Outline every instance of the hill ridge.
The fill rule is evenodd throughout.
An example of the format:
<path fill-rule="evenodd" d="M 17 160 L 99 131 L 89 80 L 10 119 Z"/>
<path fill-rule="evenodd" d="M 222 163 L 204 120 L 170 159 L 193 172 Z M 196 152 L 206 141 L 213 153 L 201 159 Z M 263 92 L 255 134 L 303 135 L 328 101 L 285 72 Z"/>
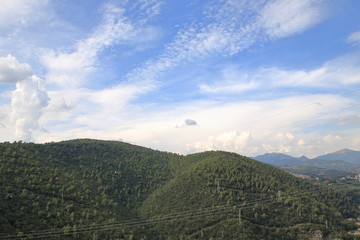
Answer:
<path fill-rule="evenodd" d="M 295 177 L 279 169 L 238 154 L 221 151 L 211 151 L 183 156 L 121 142 L 86 139 L 79 139 L 55 143 L 38 144 L 17 142 L 13 143 L 0 143 L 0 212 L 0 233 L 7 235 L 17 234 L 19 240 L 25 233 L 31 236 L 31 232 L 45 229 L 62 228 L 68 239 L 84 239 L 95 238 L 126 239 L 132 238 L 163 239 L 173 238 L 200 239 L 219 238 L 222 230 L 227 229 L 225 237 L 229 239 L 236 239 L 236 235 L 246 239 L 277 239 L 282 236 L 286 239 L 307 239 L 301 235 L 312 231 L 324 229 L 324 216 L 336 224 L 337 228 L 331 232 L 342 231 L 342 220 L 357 211 L 348 198 L 327 188 L 322 188 Z M 97 232 L 95 227 L 87 232 L 82 233 L 76 229 L 103 224 L 113 224 L 124 222 L 134 221 L 134 224 L 119 224 L 112 230 Z M 302 223 L 308 226 L 306 231 L 300 230 L 296 231 L 286 230 Z M 169 218 L 169 214 L 178 214 L 187 210 L 187 217 Z M 241 215 L 244 225 L 239 229 L 238 215 L 238 207 L 242 207 Z M 267 231 L 275 227 L 284 229 L 273 233 Z M 208 209 L 204 215 L 194 213 Z M 318 194 L 303 195 L 311 190 Z M 269 200 L 276 205 L 268 206 Z M 151 219 L 169 219 L 156 221 Z M 146 223 L 146 227 L 142 227 L 141 223 Z M 53 239 L 61 239 L 60 235 Z M 222 224 L 228 222 L 228 227 Z M 309 204 L 304 205 L 303 200 Z"/>

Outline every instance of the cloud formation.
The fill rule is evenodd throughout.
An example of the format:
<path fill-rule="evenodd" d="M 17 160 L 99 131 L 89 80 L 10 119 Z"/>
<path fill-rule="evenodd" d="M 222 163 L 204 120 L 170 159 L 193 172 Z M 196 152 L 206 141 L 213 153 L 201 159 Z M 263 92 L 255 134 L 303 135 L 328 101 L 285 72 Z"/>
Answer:
<path fill-rule="evenodd" d="M 229 1 L 214 1 L 209 4 L 205 13 L 207 21 L 195 23 L 178 31 L 174 38 L 157 58 L 149 60 L 141 67 L 135 69 L 128 74 L 128 79 L 132 81 L 138 79 L 145 79 L 149 81 L 155 81 L 166 71 L 186 62 L 190 62 L 207 57 L 222 55 L 231 56 L 243 51 L 256 43 L 262 42 L 269 38 L 280 38 L 302 32 L 320 22 L 326 17 L 323 11 L 323 1 L 303 0 L 305 1 L 287 1 L 283 0 L 261 1 L 227 0 Z M 255 87 L 254 83 L 243 84 L 237 86 L 238 91 L 247 90 Z M 211 91 L 204 84 L 203 91 Z M 223 91 L 220 87 L 217 91 Z"/>
<path fill-rule="evenodd" d="M 229 132 L 224 132 L 219 135 L 215 136 L 210 136 L 207 140 L 203 141 L 200 142 L 200 141 L 193 144 L 188 144 L 189 150 L 190 151 L 198 151 L 219 150 L 223 150 L 237 152 L 242 152 L 251 140 L 251 135 L 249 132 L 227 131 Z"/>
<path fill-rule="evenodd" d="M 18 140 L 31 141 L 34 131 L 41 129 L 38 121 L 42 114 L 43 109 L 47 106 L 50 99 L 42 85 L 42 80 L 36 76 L 32 76 L 25 79 L 26 80 L 21 81 L 16 84 L 16 90 L 13 91 L 12 96 L 11 103 L 12 111 L 10 115 L 10 119 L 14 125 L 15 129 L 15 138 Z"/>
<path fill-rule="evenodd" d="M 30 20 L 35 17 L 37 17 L 32 14 L 33 10 L 46 5 L 49 0 L 2 0 L 1 3 L 2 7 L 0 9 L 0 28 L 10 28 L 17 24 L 24 25 Z"/>
<path fill-rule="evenodd" d="M 115 6 L 109 5 L 106 8 L 103 21 L 93 32 L 90 37 L 77 43 L 73 51 L 67 53 L 61 52 L 49 51 L 42 56 L 42 61 L 48 72 L 46 79 L 51 82 L 55 83 L 62 86 L 77 86 L 85 81 L 89 74 L 95 70 L 95 63 L 97 59 L 97 54 L 106 47 L 122 39 L 126 40 L 133 27 L 124 16 L 124 9 Z"/>
<path fill-rule="evenodd" d="M 190 119 L 186 119 L 185 122 L 186 125 L 188 126 L 192 126 L 197 125 L 197 122 L 194 120 Z"/>
<path fill-rule="evenodd" d="M 233 66 L 229 68 L 225 68 L 221 76 L 217 80 L 212 83 L 203 83 L 198 86 L 200 91 L 203 92 L 213 94 L 232 94 L 239 93 L 251 90 L 260 90 L 266 87 L 276 89 L 288 87 L 324 88 L 337 88 L 340 86 L 348 86 L 355 85 L 360 83 L 360 52 L 355 52 L 328 61 L 316 68 L 307 70 L 299 69 L 284 69 L 276 67 L 269 67 L 256 69 L 250 72 L 248 71 L 241 71 L 240 66 L 238 70 Z"/>
<path fill-rule="evenodd" d="M 15 57 L 9 55 L 5 57 L 0 57 L 0 83 L 16 83 L 16 88 L 11 95 L 11 112 L 6 116 L 1 118 L 6 119 L 11 123 L 15 130 L 14 131 L 15 139 L 28 141 L 32 140 L 32 133 L 36 130 L 40 129 L 40 126 L 38 122 L 43 110 L 48 104 L 49 100 L 50 100 L 43 86 L 42 80 L 36 76 L 32 74 L 32 69 L 29 64 L 19 62 Z M 1 127 L 5 127 L 4 123 L 0 123 Z"/>
<path fill-rule="evenodd" d="M 150 16 L 137 16 L 137 19 L 129 18 L 126 14 L 126 8 L 109 3 L 104 6 L 103 17 L 101 23 L 94 29 L 89 37 L 80 41 L 69 51 L 47 51 L 42 57 L 42 61 L 48 72 L 46 77 L 47 81 L 63 86 L 70 87 L 79 87 L 87 82 L 89 74 L 97 70 L 98 55 L 104 50 L 114 45 L 124 44 L 124 45 L 136 42 L 140 44 L 145 40 L 157 35 L 151 31 L 156 31 L 145 25 Z M 134 7 L 140 8 L 151 16 L 155 16 L 158 12 L 161 4 L 156 1 L 140 1 L 139 7 L 136 3 Z"/>
<path fill-rule="evenodd" d="M 304 0 L 300 1 L 294 0 L 273 0 L 268 2 L 260 12 L 259 20 L 261 25 L 263 26 L 266 33 L 270 38 L 279 38 L 289 36 L 303 31 L 318 23 L 323 20 L 326 15 L 324 4 L 324 1 L 312 0 Z"/>
<path fill-rule="evenodd" d="M 19 81 L 23 80 L 32 75 L 32 71 L 31 67 L 27 64 L 18 62 L 18 60 L 14 57 L 10 55 L 9 55 L 5 57 L 0 57 L 0 83 L 15 83 Z"/>
<path fill-rule="evenodd" d="M 189 1 L 180 6 L 172 1 L 154 0 L 116 1 L 95 1 L 85 6 L 81 2 L 61 1 L 60 5 L 64 11 L 55 10 L 59 3 L 45 0 L 4 0 L 8 10 L 0 9 L 0 49 L 2 55 L 10 53 L 28 63 L 21 63 L 10 55 L 0 58 L 0 83 L 14 83 L 1 86 L 0 124 L 5 140 L 16 133 L 16 139 L 31 140 L 43 142 L 85 137 L 94 138 L 121 139 L 145 146 L 184 153 L 209 149 L 234 151 L 247 155 L 254 155 L 268 151 L 279 151 L 294 154 L 322 153 L 316 147 L 330 148 L 340 143 L 335 136 L 341 136 L 344 144 L 351 148 L 360 142 L 359 138 L 346 138 L 346 134 L 360 135 L 355 127 L 359 120 L 356 111 L 338 111 L 346 106 L 354 106 L 359 97 L 349 96 L 338 92 L 350 87 L 354 89 L 360 82 L 360 56 L 358 52 L 346 54 L 338 50 L 320 57 L 295 36 L 319 24 L 328 16 L 327 0 L 260 0 L 256 1 L 238 0 Z M 294 56 L 299 52 L 292 49 L 299 47 L 309 51 L 306 61 L 315 57 L 318 65 L 307 63 L 308 68 L 296 66 L 290 69 L 283 67 L 298 63 L 284 63 L 283 55 Z M 74 16 L 64 8 L 69 5 L 81 8 L 81 14 Z M 352 133 L 330 133 L 332 127 L 354 130 Z M 348 37 L 347 42 L 354 45 L 358 44 L 358 36 L 355 32 Z M 303 37 L 324 39 L 310 31 Z M 336 41 L 343 43 L 347 36 L 338 35 Z M 330 28 L 325 21 L 318 30 L 324 31 L 323 26 Z M 43 124 L 50 132 L 41 133 Z M 280 51 L 275 53 L 276 45 L 281 45 Z M 275 42 L 291 36 L 279 44 Z M 183 13 L 190 17 L 178 18 Z M 168 11 L 161 13 L 163 5 Z M 169 11 L 177 11 L 170 17 Z M 273 53 L 280 55 L 273 59 Z M 15 84 L 17 89 L 11 93 Z M 47 11 L 41 11 L 45 5 Z"/>
<path fill-rule="evenodd" d="M 358 32 L 354 32 L 348 36 L 347 41 L 349 43 L 355 45 L 360 45 L 360 31 L 356 31 Z"/>

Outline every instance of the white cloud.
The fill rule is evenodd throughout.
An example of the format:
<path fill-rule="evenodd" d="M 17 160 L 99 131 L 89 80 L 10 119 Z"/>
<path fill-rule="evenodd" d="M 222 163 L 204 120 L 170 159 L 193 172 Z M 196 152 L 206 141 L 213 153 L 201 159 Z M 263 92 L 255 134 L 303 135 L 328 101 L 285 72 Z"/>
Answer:
<path fill-rule="evenodd" d="M 350 86 L 360 83 L 360 52 L 355 52 L 327 61 L 320 67 L 308 70 L 299 70 L 283 69 L 275 67 L 260 68 L 249 72 L 242 71 L 233 66 L 225 67 L 221 76 L 216 78 L 218 79 L 211 84 L 200 84 L 199 87 L 200 91 L 215 94 L 230 94 L 252 90 L 260 90 L 264 86 L 276 89 L 284 87 L 308 87 L 317 88 L 321 87 L 332 88 L 337 88 L 340 86 Z"/>
<path fill-rule="evenodd" d="M 28 141 L 32 140 L 32 133 L 40 128 L 38 121 L 42 113 L 43 108 L 47 106 L 49 99 L 45 90 L 42 85 L 42 80 L 34 75 L 32 77 L 32 69 L 27 63 L 19 63 L 15 57 L 9 55 L 6 57 L 0 57 L 0 83 L 16 83 L 16 89 L 11 94 L 11 108 L 5 116 L 0 116 L 0 120 L 5 121 L 6 125 L 1 122 L 1 126 L 5 127 L 7 131 L 12 133 L 16 140 L 23 140 Z"/>
<path fill-rule="evenodd" d="M 221 76 L 215 77 L 216 81 L 210 84 L 200 84 L 199 87 L 202 92 L 208 93 L 223 94 L 240 93 L 246 91 L 257 89 L 261 84 L 258 79 L 254 78 L 248 74 L 240 72 L 235 66 L 226 67 L 221 73 Z"/>
<path fill-rule="evenodd" d="M 229 131 L 231 132 L 223 132 L 222 134 L 215 136 L 210 136 L 207 140 L 199 142 L 195 142 L 194 144 L 188 144 L 188 151 L 192 152 L 195 151 L 221 150 L 223 150 L 235 152 L 241 152 L 246 147 L 248 143 L 251 139 L 251 134 L 247 132 Z"/>
<path fill-rule="evenodd" d="M 324 11 L 324 2 L 317 0 L 273 0 L 268 2 L 265 6 L 260 12 L 260 23 L 264 28 L 266 33 L 272 38 L 277 38 L 284 37 L 298 33 L 302 32 L 307 29 L 323 20 L 326 14 Z"/>
<path fill-rule="evenodd" d="M 348 36 L 347 41 L 349 43 L 355 45 L 360 45 L 360 31 L 356 31 L 358 32 L 354 32 Z"/>
<path fill-rule="evenodd" d="M 323 140 L 328 143 L 332 143 L 341 141 L 342 140 L 344 139 L 340 136 L 338 135 L 327 135 L 323 137 Z"/>
<path fill-rule="evenodd" d="M 290 142 L 294 142 L 292 141 L 296 138 L 295 137 L 293 134 L 289 133 L 278 133 L 274 138 L 274 140 L 284 143 L 285 141 L 285 143 Z"/>
<path fill-rule="evenodd" d="M 49 112 L 41 117 L 41 122 L 61 121 L 56 126 L 51 128 L 50 132 L 36 136 L 36 141 L 48 141 L 84 137 L 116 140 L 120 138 L 132 143 L 157 149 L 174 152 L 186 153 L 213 149 L 237 152 L 249 156 L 254 156 L 270 151 L 284 152 L 296 156 L 304 155 L 313 156 L 323 154 L 319 147 L 320 145 L 325 150 L 337 149 L 336 145 L 324 141 L 324 137 L 329 133 L 312 132 L 307 130 L 322 126 L 324 121 L 332 120 L 336 114 L 325 115 L 320 112 L 335 112 L 349 103 L 349 99 L 333 95 L 312 95 L 300 97 L 291 97 L 268 100 L 230 103 L 226 104 L 219 102 L 193 102 L 160 110 L 149 111 L 137 105 L 131 106 L 127 104 L 115 103 L 111 105 L 111 99 L 116 102 L 118 94 L 123 97 L 120 88 L 111 93 L 96 93 L 85 89 L 81 92 L 66 93 L 73 96 L 73 101 L 65 104 L 72 107 L 65 109 L 63 114 Z M 195 127 L 174 128 L 176 124 L 180 122 L 184 125 L 184 120 L 190 117 L 200 124 Z M 355 146 L 349 137 L 342 144 L 349 147 Z M 53 100 L 54 96 L 50 91 L 50 95 Z M 316 104 L 322 101 L 322 105 Z M 58 105 L 62 106 L 59 100 Z"/>
<path fill-rule="evenodd" d="M 214 93 L 218 94 L 223 93 L 223 94 L 234 93 L 238 93 L 251 90 L 256 89 L 259 87 L 259 83 L 253 82 L 242 83 L 240 82 L 227 82 L 223 83 L 223 85 L 219 83 L 214 84 L 216 85 L 211 85 L 201 84 L 199 87 L 201 91 L 208 93 Z"/>
<path fill-rule="evenodd" d="M 32 71 L 31 67 L 27 64 L 18 62 L 18 60 L 14 57 L 10 55 L 9 55 L 5 57 L 0 57 L 0 83 L 15 83 L 24 79 L 32 75 Z"/>
<path fill-rule="evenodd" d="M 142 44 L 146 41 L 150 41 L 152 38 L 157 37 L 156 29 L 150 26 L 144 25 L 149 18 L 133 19 L 126 16 L 126 9 L 108 3 L 106 4 L 102 22 L 96 27 L 89 37 L 78 42 L 71 51 L 49 51 L 42 56 L 42 62 L 48 70 L 46 79 L 61 86 L 71 87 L 76 87 L 85 83 L 89 74 L 97 69 L 98 56 L 104 49 L 117 44 L 128 44 L 135 43 Z M 147 7 L 152 9 L 145 10 L 153 13 L 150 15 L 155 15 L 158 8 L 155 1 L 142 1 L 140 7 L 143 11 Z"/>
<path fill-rule="evenodd" d="M 128 74 L 128 79 L 148 79 L 152 81 L 157 80 L 162 73 L 181 64 L 187 63 L 204 58 L 219 55 L 227 56 L 236 54 L 247 49 L 255 43 L 262 42 L 269 36 L 279 38 L 302 32 L 324 19 L 324 6 L 321 1 L 313 1 L 309 0 L 299 1 L 294 0 L 290 1 L 285 1 L 281 0 L 265 2 L 255 1 L 231 0 L 233 1 L 215 1 L 210 3 L 205 13 L 206 21 L 192 24 L 178 31 L 173 41 L 168 44 L 161 55 L 154 59 L 149 60 L 141 67 L 135 69 Z M 206 84 L 199 87 L 205 92 L 225 92 L 229 90 L 236 92 L 240 92 L 252 89 L 258 87 L 258 83 L 253 81 L 246 82 L 230 81 L 228 83 L 216 84 L 211 86 Z"/>
<path fill-rule="evenodd" d="M 274 68 L 265 69 L 263 74 L 271 76 L 271 79 L 273 79 L 273 83 L 278 86 L 307 86 L 318 87 L 322 86 L 331 87 L 337 87 L 340 85 L 349 85 L 356 84 L 360 83 L 360 56 L 359 52 L 355 52 L 347 55 L 342 56 L 326 62 L 321 67 L 309 71 L 299 70 L 288 71 Z"/>
<path fill-rule="evenodd" d="M 140 11 L 143 11 L 147 18 L 156 16 L 156 15 L 160 14 L 162 5 L 164 5 L 164 1 L 152 0 L 139 0 L 138 4 L 139 4 Z"/>
<path fill-rule="evenodd" d="M 107 6 L 103 21 L 93 32 L 90 37 L 79 42 L 75 47 L 74 51 L 67 53 L 62 52 L 58 53 L 51 51 L 43 55 L 42 61 L 48 70 L 46 78 L 48 81 L 56 83 L 62 86 L 76 86 L 85 81 L 87 76 L 95 69 L 95 63 L 97 59 L 97 54 L 106 47 L 121 40 L 125 40 L 128 38 L 133 27 L 124 16 L 124 9 L 109 5 Z"/>
<path fill-rule="evenodd" d="M 45 90 L 42 85 L 42 80 L 35 76 L 32 76 L 16 84 L 16 90 L 13 91 L 12 96 L 11 104 L 12 110 L 10 115 L 10 119 L 15 127 L 15 138 L 18 140 L 23 140 L 28 141 L 32 140 L 32 135 L 34 131 L 41 129 L 41 127 L 38 122 L 38 121 L 42 114 L 42 110 L 48 105 L 49 99 Z"/>
<path fill-rule="evenodd" d="M 301 138 L 301 139 L 298 140 L 297 144 L 300 145 L 305 145 L 306 144 L 305 140 Z"/>
<path fill-rule="evenodd" d="M 47 0 L 1 0 L 0 17 L 0 28 L 10 28 L 16 25 L 26 25 L 28 20 L 32 21 L 31 20 L 37 16 L 32 14 L 34 10 L 47 5 Z"/>
<path fill-rule="evenodd" d="M 279 38 L 302 32 L 323 19 L 322 5 L 309 1 L 212 1 L 201 22 L 190 23 L 181 29 L 170 43 L 165 46 L 161 54 L 145 62 L 142 67 L 130 71 L 125 77 L 126 82 L 98 90 L 87 89 L 86 84 L 91 73 L 97 70 L 100 62 L 99 55 L 104 49 L 117 44 L 142 46 L 143 41 L 148 41 L 157 36 L 155 27 L 148 25 L 148 18 L 159 14 L 162 1 L 142 0 L 135 4 L 138 10 L 132 9 L 130 14 L 124 8 L 107 5 L 102 22 L 86 37 L 74 44 L 71 49 L 51 50 L 43 55 L 42 62 L 48 70 L 46 80 L 58 85 L 47 94 L 35 77 L 19 82 L 13 94 L 12 105 L 12 119 L 16 126 L 17 138 L 45 141 L 84 137 L 110 139 L 124 139 L 138 144 L 171 151 L 175 149 L 181 152 L 210 149 L 220 149 L 239 152 L 248 155 L 253 155 L 267 148 L 285 152 L 297 153 L 300 147 L 310 152 L 316 141 L 323 141 L 322 136 L 298 135 L 295 130 L 301 129 L 296 123 L 318 117 L 320 111 L 328 111 L 337 107 L 346 102 L 343 98 L 335 96 L 321 96 L 317 95 L 227 104 L 220 102 L 193 102 L 160 110 L 150 113 L 151 103 L 146 106 L 138 104 L 134 101 L 138 95 L 148 92 L 158 87 L 161 74 L 174 67 L 214 56 L 227 56 L 237 54 L 255 44 L 267 41 L 271 38 Z M 341 65 L 341 61 L 325 64 L 318 68 L 310 70 L 288 70 L 276 68 L 259 69 L 257 73 L 245 74 L 240 71 L 224 71 L 221 79 L 210 84 L 199 85 L 202 91 L 215 94 L 237 93 L 257 89 L 261 86 L 322 86 L 329 83 L 353 84 L 358 82 L 357 73 L 357 64 L 354 57 L 351 64 Z M 201 124 L 195 127 L 173 128 L 177 124 L 190 116 Z M 316 105 L 308 101 L 319 101 L 324 97 L 333 97 L 332 104 Z M 42 124 L 49 128 L 50 133 L 38 134 Z M 9 123 L 1 121 L 7 128 Z M 293 108 L 306 105 L 308 103 L 307 107 Z M 257 147 L 264 143 L 264 148 Z M 263 23 L 268 18 L 268 24 Z"/>

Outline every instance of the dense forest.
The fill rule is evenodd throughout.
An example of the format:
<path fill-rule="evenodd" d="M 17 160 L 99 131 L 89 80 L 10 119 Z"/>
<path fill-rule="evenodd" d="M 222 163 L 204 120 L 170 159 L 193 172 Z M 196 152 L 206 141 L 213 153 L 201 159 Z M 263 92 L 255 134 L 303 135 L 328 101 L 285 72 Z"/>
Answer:
<path fill-rule="evenodd" d="M 309 182 L 295 177 L 277 168 L 234 153 L 212 151 L 184 156 L 176 154 L 158 151 L 121 142 L 83 139 L 53 143 L 39 144 L 18 142 L 10 143 L 0 143 L 0 239 L 308 239 L 312 236 L 330 239 L 337 237 L 344 239 L 354 239 L 345 233 L 355 227 L 345 219 L 359 216 L 359 198 L 351 192 Z"/>

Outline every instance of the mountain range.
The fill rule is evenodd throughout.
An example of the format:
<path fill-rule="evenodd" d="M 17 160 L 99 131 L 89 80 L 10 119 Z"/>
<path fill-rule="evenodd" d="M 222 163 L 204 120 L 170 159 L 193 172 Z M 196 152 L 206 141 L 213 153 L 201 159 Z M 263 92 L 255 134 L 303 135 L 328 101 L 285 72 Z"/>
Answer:
<path fill-rule="evenodd" d="M 282 166 L 286 165 L 291 166 L 314 166 L 328 168 L 347 170 L 355 169 L 360 168 L 360 151 L 356 151 L 347 149 L 343 149 L 338 151 L 331 153 L 323 155 L 310 159 L 304 156 L 300 157 L 293 157 L 285 154 L 279 153 L 268 153 L 254 157 L 253 159 L 266 163 L 277 166 Z"/>

